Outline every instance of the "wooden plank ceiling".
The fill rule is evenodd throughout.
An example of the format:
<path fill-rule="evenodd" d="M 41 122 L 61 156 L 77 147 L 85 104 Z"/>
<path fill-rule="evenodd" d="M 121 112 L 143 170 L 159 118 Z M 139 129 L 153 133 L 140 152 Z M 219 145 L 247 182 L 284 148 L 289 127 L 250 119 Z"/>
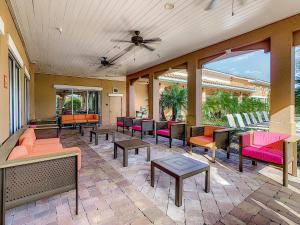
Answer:
<path fill-rule="evenodd" d="M 217 5 L 209 11 L 204 10 L 210 0 L 67 0 L 10 0 L 11 5 L 24 40 L 31 61 L 37 63 L 37 71 L 41 73 L 72 75 L 87 77 L 93 76 L 100 77 L 110 74 L 128 74 L 195 50 L 227 39 L 290 16 L 300 13 L 300 1 L 290 0 L 245 0 L 243 5 L 236 1 L 235 6 L 235 15 L 231 16 L 231 0 L 219 0 Z M 153 52 L 138 47 L 117 61 L 118 67 L 108 70 L 98 70 L 99 57 L 103 56 L 112 57 L 127 47 L 129 43 L 113 43 L 110 39 L 130 39 L 129 30 L 139 30 L 144 38 L 160 37 L 163 41 L 159 44 L 151 44 L 157 49 Z M 166 10 L 164 6 L 168 1 L 176 6 L 171 10 Z M 56 28 L 62 28 L 61 32 Z"/>

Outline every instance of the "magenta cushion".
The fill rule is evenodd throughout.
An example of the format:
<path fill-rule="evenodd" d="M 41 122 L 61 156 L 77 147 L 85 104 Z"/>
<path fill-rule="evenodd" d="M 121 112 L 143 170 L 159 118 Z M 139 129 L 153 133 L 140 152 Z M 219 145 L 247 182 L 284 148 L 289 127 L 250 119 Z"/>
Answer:
<path fill-rule="evenodd" d="M 123 122 L 117 122 L 117 126 L 123 126 Z"/>
<path fill-rule="evenodd" d="M 261 160 L 266 162 L 270 162 L 282 165 L 283 163 L 283 151 L 280 149 L 269 148 L 267 147 L 261 146 L 263 147 L 257 146 L 255 146 L 251 145 L 253 146 L 248 146 L 242 149 L 242 152 L 244 156 L 247 156 L 252 158 Z"/>
<path fill-rule="evenodd" d="M 271 148 L 282 150 L 283 150 L 283 140 L 289 137 L 289 135 L 276 133 L 271 132 L 255 131 L 257 132 L 253 132 L 253 141 L 252 145 L 259 146 L 261 146 Z"/>
<path fill-rule="evenodd" d="M 134 125 L 133 127 L 132 125 L 132 130 L 139 131 L 141 131 L 141 126 L 139 125 Z"/>
<path fill-rule="evenodd" d="M 163 130 L 158 130 L 155 132 L 159 135 L 160 135 L 164 136 L 169 137 L 170 135 L 169 129 L 161 129 Z"/>

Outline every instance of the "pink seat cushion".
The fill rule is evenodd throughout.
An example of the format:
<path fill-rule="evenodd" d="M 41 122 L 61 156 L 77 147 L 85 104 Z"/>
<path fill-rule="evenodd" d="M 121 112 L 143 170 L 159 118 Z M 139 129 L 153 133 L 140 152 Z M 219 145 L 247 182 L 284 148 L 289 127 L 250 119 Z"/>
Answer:
<path fill-rule="evenodd" d="M 169 129 L 161 129 L 163 130 L 158 130 L 155 132 L 159 135 L 160 135 L 164 136 L 169 137 L 170 135 Z"/>
<path fill-rule="evenodd" d="M 289 137 L 289 135 L 276 133 L 270 132 L 257 131 L 253 133 L 253 141 L 252 145 L 255 146 L 259 146 L 283 150 L 283 140 Z"/>
<path fill-rule="evenodd" d="M 141 126 L 139 125 L 134 125 L 133 127 L 132 125 L 132 130 L 139 131 L 141 131 Z"/>
<path fill-rule="evenodd" d="M 34 143 L 35 145 L 48 144 L 60 144 L 60 139 L 58 138 L 49 138 L 45 139 L 37 139 Z"/>
<path fill-rule="evenodd" d="M 262 146 L 255 146 L 251 145 L 253 146 L 248 146 L 243 148 L 242 151 L 243 155 L 246 156 L 256 159 L 264 161 L 278 164 L 282 165 L 283 163 L 283 151 L 279 149 L 270 148 Z"/>
<path fill-rule="evenodd" d="M 117 122 L 117 126 L 123 126 L 123 122 Z"/>

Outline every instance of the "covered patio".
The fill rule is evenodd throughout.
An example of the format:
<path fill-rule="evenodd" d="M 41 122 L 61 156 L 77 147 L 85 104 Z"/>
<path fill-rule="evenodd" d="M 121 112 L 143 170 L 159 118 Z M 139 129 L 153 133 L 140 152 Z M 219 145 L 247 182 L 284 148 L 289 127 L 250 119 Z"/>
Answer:
<path fill-rule="evenodd" d="M 0 99 L 3 107 L 0 111 L 0 225 L 144 225 L 249 224 L 300 224 L 300 177 L 297 123 L 300 59 L 299 51 L 300 41 L 300 3 L 293 1 L 215 0 L 193 1 L 180 0 L 126 1 L 109 0 L 97 1 L 62 1 L 0 0 Z M 260 52 L 269 56 L 270 80 L 214 70 L 206 67 L 207 64 L 253 52 Z M 233 110 L 205 111 L 205 102 L 219 95 L 221 100 L 213 103 L 225 105 Z M 244 99 L 261 106 L 243 111 Z"/>

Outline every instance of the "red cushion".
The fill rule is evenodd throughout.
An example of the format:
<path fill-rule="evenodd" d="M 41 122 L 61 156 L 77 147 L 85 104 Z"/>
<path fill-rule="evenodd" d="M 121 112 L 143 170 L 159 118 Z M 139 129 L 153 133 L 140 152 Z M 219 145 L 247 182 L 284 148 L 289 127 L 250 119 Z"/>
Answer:
<path fill-rule="evenodd" d="M 168 128 L 169 130 L 172 124 L 177 124 L 179 122 L 175 121 L 168 121 Z"/>
<path fill-rule="evenodd" d="M 117 126 L 123 126 L 124 123 L 120 121 L 121 122 L 117 122 Z"/>
<path fill-rule="evenodd" d="M 159 135 L 165 136 L 168 137 L 170 136 L 170 132 L 169 129 L 161 129 L 163 130 L 158 130 L 155 132 Z"/>
<path fill-rule="evenodd" d="M 283 140 L 289 137 L 289 135 L 276 133 L 271 132 L 255 131 L 257 132 L 253 132 L 253 145 L 266 147 L 278 149 L 283 150 Z"/>
<path fill-rule="evenodd" d="M 270 162 L 283 165 L 283 151 L 279 149 L 275 149 L 266 147 L 252 146 L 248 146 L 242 149 L 242 151 L 243 155 L 246 156 L 256 159 L 258 159 L 266 162 Z"/>
<path fill-rule="evenodd" d="M 132 130 L 139 131 L 141 131 L 141 126 L 139 125 L 134 125 L 133 127 L 132 125 Z"/>

